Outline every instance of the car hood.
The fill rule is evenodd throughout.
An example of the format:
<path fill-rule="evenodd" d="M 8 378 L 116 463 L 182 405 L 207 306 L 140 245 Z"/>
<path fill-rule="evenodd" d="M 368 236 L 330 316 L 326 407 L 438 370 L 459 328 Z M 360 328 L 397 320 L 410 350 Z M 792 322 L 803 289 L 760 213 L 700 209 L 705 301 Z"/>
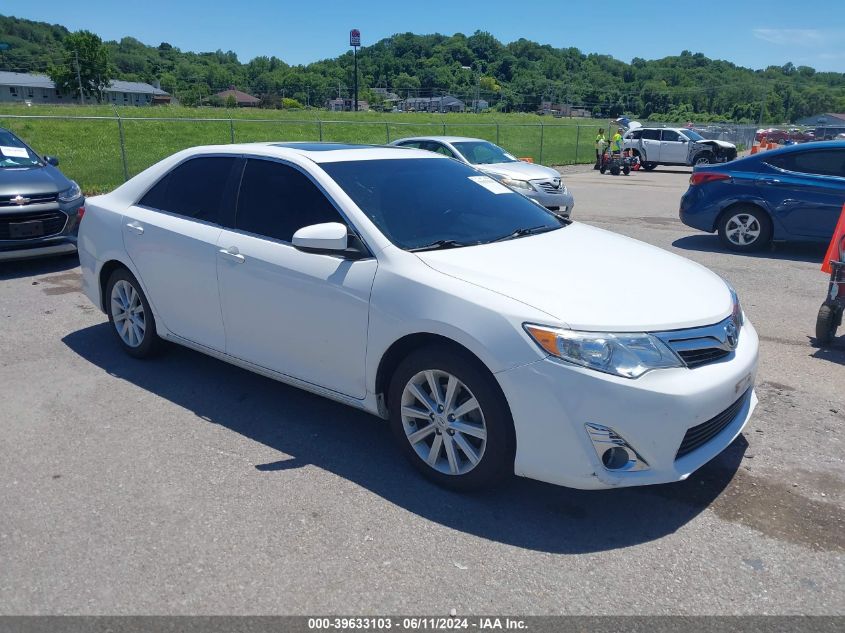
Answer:
<path fill-rule="evenodd" d="M 517 162 L 476 165 L 475 167 L 484 172 L 516 179 L 529 180 L 544 180 L 552 178 L 560 178 L 561 174 L 557 170 L 540 165 L 520 161 Z"/>
<path fill-rule="evenodd" d="M 0 196 L 20 194 L 24 195 L 37 194 L 54 194 L 68 189 L 71 185 L 69 180 L 58 170 L 51 166 L 28 168 L 0 168 Z"/>
<path fill-rule="evenodd" d="M 715 145 L 724 148 L 736 148 L 735 144 L 728 142 L 720 140 L 713 140 L 705 139 L 707 140 L 697 141 L 697 144 L 704 145 Z"/>
<path fill-rule="evenodd" d="M 732 298 L 726 283 L 716 274 L 694 262 L 641 242 L 583 224 L 574 223 L 555 231 L 486 245 L 416 253 L 421 260 L 437 271 L 509 297 L 544 312 L 571 329 L 605 331 L 659 331 L 703 326 L 719 322 L 732 313 Z"/>

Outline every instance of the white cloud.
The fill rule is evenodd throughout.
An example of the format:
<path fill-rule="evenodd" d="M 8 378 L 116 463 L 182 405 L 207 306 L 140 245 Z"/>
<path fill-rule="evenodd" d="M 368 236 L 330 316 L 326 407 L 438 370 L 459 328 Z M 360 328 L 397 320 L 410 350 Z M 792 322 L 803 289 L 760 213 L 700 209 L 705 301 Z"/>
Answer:
<path fill-rule="evenodd" d="M 753 35 L 758 39 L 771 43 L 781 45 L 790 45 L 810 47 L 818 47 L 823 45 L 827 42 L 828 38 L 827 34 L 823 31 L 818 29 L 776 29 L 758 28 L 753 30 Z"/>

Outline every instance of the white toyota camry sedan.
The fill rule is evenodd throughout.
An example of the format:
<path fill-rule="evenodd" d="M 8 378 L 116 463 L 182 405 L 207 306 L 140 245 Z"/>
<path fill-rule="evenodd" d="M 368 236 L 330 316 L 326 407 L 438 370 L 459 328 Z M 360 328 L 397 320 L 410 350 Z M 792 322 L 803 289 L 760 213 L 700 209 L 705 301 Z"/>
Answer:
<path fill-rule="evenodd" d="M 199 147 L 182 151 L 151 167 L 111 193 L 89 199 L 78 242 L 86 295 L 107 314 L 117 341 L 133 358 L 147 357 L 168 340 L 388 419 L 400 448 L 420 471 L 439 484 L 463 490 L 485 485 L 511 473 L 561 485 L 587 489 L 680 481 L 725 449 L 742 430 L 754 409 L 758 338 L 730 285 L 704 267 L 649 245 L 563 218 L 467 165 L 424 150 L 327 144 L 272 143 Z"/>

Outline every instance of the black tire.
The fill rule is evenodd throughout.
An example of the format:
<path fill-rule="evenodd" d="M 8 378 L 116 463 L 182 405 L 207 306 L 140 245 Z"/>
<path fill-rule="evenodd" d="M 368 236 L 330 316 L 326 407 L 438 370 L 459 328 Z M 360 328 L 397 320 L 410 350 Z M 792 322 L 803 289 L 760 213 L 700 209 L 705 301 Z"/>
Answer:
<path fill-rule="evenodd" d="M 623 166 L 622 171 L 626 176 L 630 174 L 631 170 L 631 168 L 630 166 L 626 164 L 627 165 Z"/>
<path fill-rule="evenodd" d="M 610 166 L 610 173 L 615 176 L 617 176 L 620 174 L 621 170 L 619 166 L 620 165 L 614 164 Z"/>
<path fill-rule="evenodd" d="M 605 174 L 607 170 L 606 166 L 602 165 L 599 169 L 601 174 Z"/>
<path fill-rule="evenodd" d="M 643 161 L 642 166 L 645 171 L 653 171 L 659 165 L 655 162 L 644 162 Z"/>
<path fill-rule="evenodd" d="M 728 249 L 738 252 L 750 252 L 760 250 L 770 245 L 772 236 L 772 225 L 769 216 L 759 207 L 752 205 L 738 205 L 728 209 L 720 216 L 717 226 L 720 239 Z M 758 231 L 757 236 L 749 242 L 741 243 L 742 239 L 748 239 L 737 236 L 733 240 L 729 235 L 735 235 L 734 230 L 735 226 L 734 219 L 738 216 L 747 216 L 754 219 L 757 224 L 756 228 L 752 222 L 750 228 Z"/>
<path fill-rule="evenodd" d="M 839 322 L 838 316 L 836 310 L 828 304 L 823 304 L 820 308 L 817 317 L 815 333 L 816 343 L 819 346 L 826 346 L 831 343 L 835 335 Z"/>
<path fill-rule="evenodd" d="M 706 165 L 714 163 L 714 156 L 710 151 L 705 151 L 696 155 L 693 161 L 693 165 Z"/>
<path fill-rule="evenodd" d="M 415 350 L 399 364 L 391 380 L 388 396 L 391 429 L 400 449 L 414 466 L 427 478 L 439 485 L 453 490 L 466 491 L 491 486 L 514 473 L 515 433 L 509 407 L 506 400 L 494 378 L 475 358 L 445 346 L 436 346 Z M 442 472 L 429 465 L 418 452 L 429 452 L 435 441 L 439 441 L 436 462 L 448 468 L 445 436 L 447 432 L 436 428 L 424 439 L 412 445 L 407 436 L 402 414 L 403 394 L 409 382 L 421 373 L 428 370 L 447 373 L 463 383 L 480 406 L 479 415 L 483 416 L 483 426 L 486 430 L 486 443 L 481 451 L 480 460 L 466 472 L 459 474 Z M 465 467 L 471 463 L 464 451 L 455 458 Z M 431 424 L 424 418 L 420 431 L 437 424 L 433 418 Z M 479 441 L 459 433 L 463 441 Z M 454 437 L 454 431 L 448 430 L 450 437 Z M 442 389 L 445 395 L 445 386 L 439 382 Z M 474 443 L 472 448 L 480 450 Z M 413 428 L 409 419 L 409 428 Z"/>
<path fill-rule="evenodd" d="M 154 317 L 146 297 L 137 279 L 126 268 L 120 268 L 113 272 L 106 285 L 105 303 L 111 329 L 117 341 L 126 353 L 136 358 L 147 358 L 159 352 L 163 341 L 158 336 Z M 113 304 L 112 294 L 115 287 L 120 282 L 128 283 L 136 293 L 143 309 L 141 314 L 143 325 L 143 334 L 138 344 L 131 345 L 122 337 L 115 322 L 115 316 L 116 308 Z"/>

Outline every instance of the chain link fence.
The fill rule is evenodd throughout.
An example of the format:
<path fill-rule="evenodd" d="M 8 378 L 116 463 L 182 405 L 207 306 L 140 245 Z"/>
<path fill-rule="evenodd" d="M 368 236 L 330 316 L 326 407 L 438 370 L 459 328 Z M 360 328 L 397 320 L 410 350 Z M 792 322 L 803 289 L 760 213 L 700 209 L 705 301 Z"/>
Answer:
<path fill-rule="evenodd" d="M 611 129 L 616 124 L 600 120 L 524 123 L 448 121 L 430 122 L 404 122 L 393 119 L 357 121 L 353 120 L 135 117 L 106 116 L 20 115 L 0 114 L 0 126 L 10 129 L 41 153 L 59 156 L 64 173 L 78 182 L 87 194 L 108 191 L 160 160 L 182 149 L 199 145 L 276 141 L 327 141 L 372 144 L 383 144 L 403 137 L 425 135 L 449 135 L 482 138 L 498 144 L 520 158 L 527 157 L 540 164 L 565 165 L 594 162 L 594 139 L 598 128 Z M 755 131 L 753 126 L 706 126 L 698 131 L 708 138 L 717 138 L 750 147 Z"/>

